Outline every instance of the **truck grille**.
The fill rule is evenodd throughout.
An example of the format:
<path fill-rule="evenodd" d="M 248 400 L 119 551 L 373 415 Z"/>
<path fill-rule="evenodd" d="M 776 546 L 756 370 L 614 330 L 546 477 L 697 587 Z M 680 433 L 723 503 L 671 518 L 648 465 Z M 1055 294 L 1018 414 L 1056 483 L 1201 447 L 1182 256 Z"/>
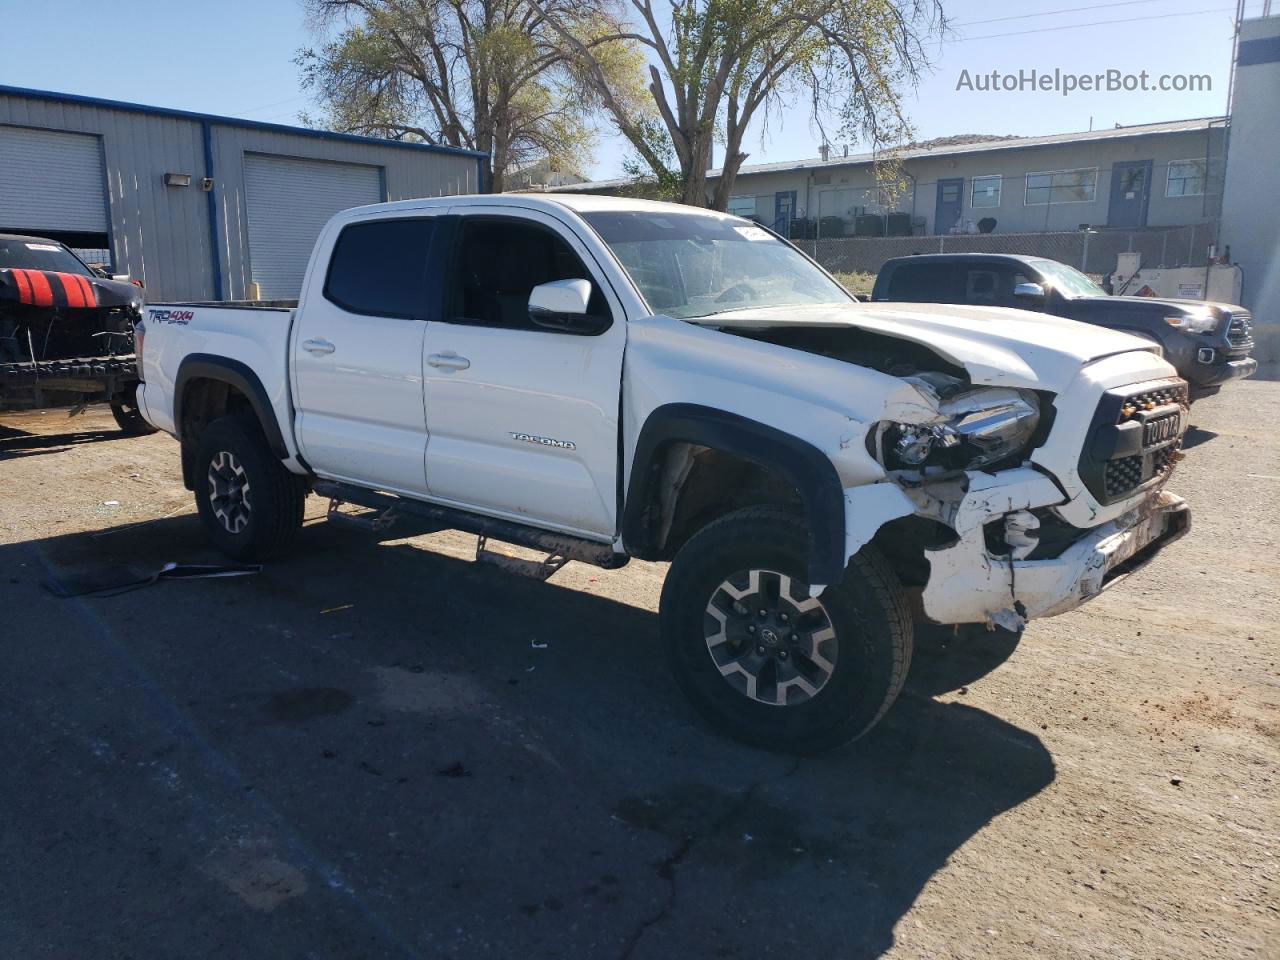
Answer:
<path fill-rule="evenodd" d="M 1182 438 L 1188 423 L 1188 387 L 1184 380 L 1170 379 L 1107 391 L 1099 403 L 1089 441 L 1080 461 L 1081 475 L 1093 495 L 1105 505 L 1164 482 L 1178 459 Z"/>
<path fill-rule="evenodd" d="M 1250 314 L 1241 312 L 1232 315 L 1225 338 L 1232 347 L 1241 348 L 1252 348 L 1254 344 L 1252 328 L 1252 319 Z"/>

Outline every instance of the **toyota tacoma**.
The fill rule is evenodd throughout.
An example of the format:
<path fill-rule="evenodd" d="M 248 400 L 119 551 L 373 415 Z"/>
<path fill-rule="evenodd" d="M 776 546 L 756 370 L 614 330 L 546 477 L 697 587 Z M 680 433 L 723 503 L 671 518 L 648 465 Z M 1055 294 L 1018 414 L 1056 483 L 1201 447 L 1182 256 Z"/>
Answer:
<path fill-rule="evenodd" d="M 338 213 L 317 238 L 296 307 L 151 304 L 138 338 L 142 415 L 180 441 L 182 472 L 212 543 L 237 560 L 278 554 L 299 530 L 308 493 L 328 499 L 330 518 L 381 531 L 404 516 L 478 534 L 478 558 L 545 578 L 570 559 L 616 569 L 632 558 L 671 562 L 660 601 L 660 632 L 674 676 L 698 710 L 725 733 L 773 749 L 813 753 L 861 736 L 888 711 L 908 674 L 915 616 L 943 624 L 980 623 L 1016 630 L 1028 619 L 1067 612 L 1129 573 L 1189 528 L 1186 504 L 1165 489 L 1187 424 L 1188 386 L 1147 341 L 1072 321 L 980 306 L 862 304 L 787 241 L 741 218 L 681 206 L 605 197 L 481 196 L 402 201 Z M 539 549 L 546 559 L 526 561 L 492 549 L 491 540 Z"/>

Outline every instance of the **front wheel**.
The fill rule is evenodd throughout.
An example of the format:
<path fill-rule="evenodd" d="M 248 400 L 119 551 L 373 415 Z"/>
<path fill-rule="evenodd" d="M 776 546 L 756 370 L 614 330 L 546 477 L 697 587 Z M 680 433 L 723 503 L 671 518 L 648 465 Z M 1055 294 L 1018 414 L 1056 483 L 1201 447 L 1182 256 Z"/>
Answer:
<path fill-rule="evenodd" d="M 663 589 L 659 614 L 668 660 L 678 683 L 704 718 L 726 735 L 767 749 L 803 754 L 821 752 L 862 736 L 885 714 L 900 692 L 908 670 L 912 646 L 912 618 L 897 576 L 874 547 L 864 547 L 851 561 L 841 581 L 812 598 L 806 581 L 810 542 L 803 521 L 776 508 L 754 506 L 724 516 L 695 535 L 674 558 Z"/>
<path fill-rule="evenodd" d="M 220 551 L 239 561 L 262 560 L 281 552 L 290 545 L 302 523 L 307 491 L 302 478 L 290 473 L 273 454 L 256 423 L 247 417 L 225 416 L 213 422 L 200 434 L 194 468 L 194 488 L 198 512 L 209 538 Z"/>

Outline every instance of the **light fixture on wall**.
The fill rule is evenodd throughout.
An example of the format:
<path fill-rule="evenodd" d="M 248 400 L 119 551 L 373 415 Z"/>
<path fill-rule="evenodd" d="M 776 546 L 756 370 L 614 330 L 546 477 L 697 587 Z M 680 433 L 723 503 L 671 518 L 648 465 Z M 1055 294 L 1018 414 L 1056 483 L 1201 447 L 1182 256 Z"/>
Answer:
<path fill-rule="evenodd" d="M 165 173 L 163 177 L 164 185 L 172 187 L 190 187 L 192 179 L 191 175 L 179 173 Z"/>

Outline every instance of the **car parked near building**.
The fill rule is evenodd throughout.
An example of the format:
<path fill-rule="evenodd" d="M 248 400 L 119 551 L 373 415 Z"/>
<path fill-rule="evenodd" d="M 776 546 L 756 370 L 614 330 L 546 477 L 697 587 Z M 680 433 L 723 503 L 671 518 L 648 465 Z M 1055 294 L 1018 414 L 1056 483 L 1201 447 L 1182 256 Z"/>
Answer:
<path fill-rule="evenodd" d="M 140 317 L 143 301 L 141 288 L 125 279 L 109 279 L 83 262 L 62 243 L 45 238 L 0 233 L 0 409 L 105 399 L 122 431 L 138 434 L 154 432 L 138 411 L 135 393 L 138 382 L 133 348 L 134 322 Z"/>
<path fill-rule="evenodd" d="M 182 474 L 213 544 L 239 560 L 274 555 L 295 537 L 308 491 L 330 499 L 330 517 L 378 531 L 407 516 L 479 534 L 477 560 L 494 560 L 489 538 L 544 550 L 542 563 L 498 557 L 499 565 L 546 578 L 569 559 L 615 568 L 633 558 L 672 561 L 661 596 L 660 627 L 674 676 L 702 714 L 729 735 L 772 748 L 811 753 L 858 737 L 878 721 L 899 694 L 912 656 L 913 594 L 924 617 L 940 623 L 986 623 L 1009 628 L 1074 609 L 1187 531 L 1188 508 L 1165 488 L 1187 423 L 1187 385 L 1147 343 L 1112 331 L 1013 311 L 954 306 L 861 304 L 794 246 L 744 219 L 682 206 L 600 196 L 447 197 L 377 205 L 341 212 L 321 231 L 296 308 L 150 304 L 138 344 L 143 416 L 181 441 Z M 354 519 L 339 504 L 368 508 Z"/>
<path fill-rule="evenodd" d="M 1136 335 L 1158 344 L 1164 356 L 1189 383 L 1191 400 L 1217 393 L 1224 384 L 1249 376 L 1258 368 L 1250 353 L 1254 346 L 1251 313 L 1244 307 L 1222 303 L 1130 296 L 1111 296 L 1084 273 L 1057 261 L 1029 256 L 957 253 L 908 256 L 885 261 L 877 276 L 871 300 L 999 306 L 1038 311 Z"/>

